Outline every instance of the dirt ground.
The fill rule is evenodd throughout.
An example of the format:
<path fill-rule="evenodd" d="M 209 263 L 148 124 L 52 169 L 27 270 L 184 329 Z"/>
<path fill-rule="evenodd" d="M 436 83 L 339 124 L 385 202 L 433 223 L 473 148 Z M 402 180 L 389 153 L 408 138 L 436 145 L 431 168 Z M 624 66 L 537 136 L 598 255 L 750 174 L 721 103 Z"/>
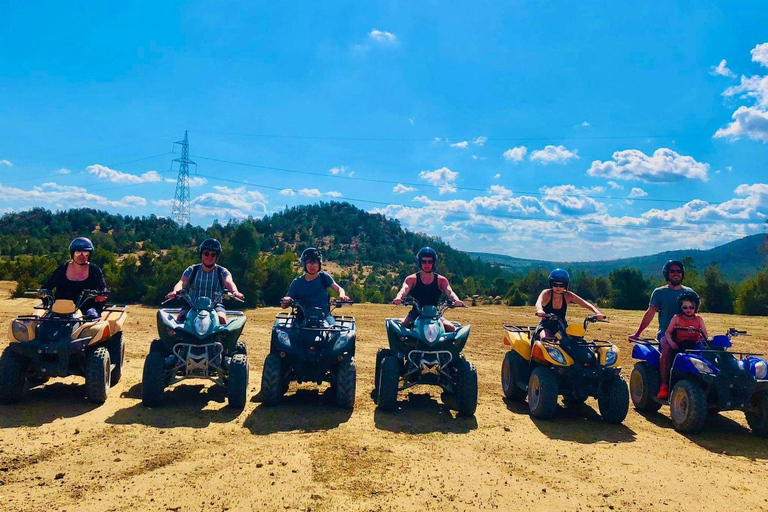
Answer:
<path fill-rule="evenodd" d="M 142 364 L 156 329 L 154 309 L 132 306 L 125 327 L 127 354 L 125 374 L 102 407 L 85 402 L 81 378 L 60 379 L 27 391 L 21 404 L 0 408 L 0 502 L 4 511 L 185 511 L 296 510 L 308 511 L 459 510 L 768 510 L 768 441 L 751 435 L 741 412 L 730 412 L 711 417 L 701 435 L 685 436 L 673 431 L 666 409 L 643 416 L 632 408 L 623 426 L 603 424 L 592 400 L 576 412 L 560 408 L 552 421 L 531 420 L 526 405 L 504 401 L 500 385 L 500 368 L 505 346 L 501 343 L 503 323 L 534 324 L 533 309 L 487 306 L 452 312 L 450 318 L 473 325 L 466 356 L 477 364 L 480 383 L 478 408 L 475 418 L 459 418 L 441 402 L 438 390 L 419 386 L 401 394 L 399 411 L 389 413 L 376 412 L 372 397 L 375 350 L 386 343 L 383 319 L 406 312 L 387 305 L 355 305 L 343 311 L 356 315 L 358 328 L 358 384 L 355 411 L 335 410 L 329 397 L 312 385 L 292 386 L 283 405 L 267 409 L 258 402 L 262 364 L 269 347 L 269 333 L 276 308 L 247 311 L 248 321 L 243 336 L 249 348 L 250 370 L 249 401 L 242 412 L 227 408 L 224 391 L 204 381 L 186 381 L 166 391 L 166 406 L 150 410 L 140 405 Z M 750 331 L 755 336 L 736 339 L 738 348 L 768 353 L 768 319 L 715 315 L 705 315 L 711 334 L 732 326 Z M 591 326 L 590 334 L 619 343 L 626 379 L 632 366 L 627 335 L 634 331 L 642 313 L 607 310 L 611 323 Z M 35 300 L 8 298 L 12 283 L 0 283 L 0 322 L 5 330 L 14 315 L 29 312 Z M 580 317 L 576 310 L 568 312 L 572 319 Z"/>

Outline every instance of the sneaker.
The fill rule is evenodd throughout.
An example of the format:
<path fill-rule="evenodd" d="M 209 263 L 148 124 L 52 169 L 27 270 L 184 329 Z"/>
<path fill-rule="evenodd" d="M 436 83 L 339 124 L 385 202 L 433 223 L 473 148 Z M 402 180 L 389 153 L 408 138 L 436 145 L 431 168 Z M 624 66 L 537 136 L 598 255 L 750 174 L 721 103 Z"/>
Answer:
<path fill-rule="evenodd" d="M 657 396 L 658 399 L 663 400 L 667 400 L 669 397 L 669 390 L 668 385 L 664 384 L 662 384 L 660 388 L 660 390 Z"/>

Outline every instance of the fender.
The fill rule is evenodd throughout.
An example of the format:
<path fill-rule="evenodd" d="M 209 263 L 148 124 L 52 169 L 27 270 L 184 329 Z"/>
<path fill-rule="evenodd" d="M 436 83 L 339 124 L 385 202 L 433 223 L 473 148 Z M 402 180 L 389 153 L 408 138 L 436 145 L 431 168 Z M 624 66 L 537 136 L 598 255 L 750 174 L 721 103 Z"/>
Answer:
<path fill-rule="evenodd" d="M 456 331 L 449 333 L 444 336 L 444 341 L 451 343 L 455 346 L 457 346 L 459 351 L 463 350 L 463 348 L 467 341 L 470 331 L 470 327 L 471 326 L 467 325 L 462 327 Z"/>
<path fill-rule="evenodd" d="M 632 355 L 632 359 L 644 360 L 654 368 L 659 369 L 659 363 L 660 353 L 657 347 L 652 345 L 647 345 L 640 343 L 636 343 L 633 348 Z"/>
<path fill-rule="evenodd" d="M 681 374 L 688 374 L 700 376 L 703 375 L 707 376 L 719 373 L 719 370 L 706 360 L 702 358 L 692 354 L 678 353 L 673 361 L 672 368 L 673 371 Z M 711 370 L 711 374 L 708 374 L 699 370 L 694 362 L 694 359 L 699 364 L 703 363 Z"/>
<path fill-rule="evenodd" d="M 553 366 L 562 367 L 572 366 L 574 363 L 573 359 L 563 350 L 559 346 L 552 344 L 546 344 L 539 340 L 534 343 L 530 357 L 535 361 L 548 363 Z M 557 362 L 549 353 L 547 349 L 553 350 L 551 349 L 557 350 L 564 359 L 566 363 Z"/>
<path fill-rule="evenodd" d="M 511 346 L 511 349 L 520 355 L 525 361 L 530 361 L 531 355 L 532 343 L 528 336 L 521 333 L 507 331 L 503 341 L 505 345 Z"/>

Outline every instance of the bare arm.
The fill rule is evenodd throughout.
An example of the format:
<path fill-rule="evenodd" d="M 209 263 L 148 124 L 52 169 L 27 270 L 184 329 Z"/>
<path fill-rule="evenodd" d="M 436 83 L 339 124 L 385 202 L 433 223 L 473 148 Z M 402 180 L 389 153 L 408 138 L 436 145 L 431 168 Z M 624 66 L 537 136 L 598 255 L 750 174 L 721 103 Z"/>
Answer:
<path fill-rule="evenodd" d="M 407 276 L 401 288 L 393 301 L 394 304 L 401 304 L 403 297 L 407 295 L 410 290 L 415 286 L 416 278 L 415 273 L 414 275 Z"/>
<path fill-rule="evenodd" d="M 238 291 L 237 287 L 234 282 L 231 274 L 228 274 L 224 281 L 224 286 L 232 295 L 241 300 L 244 298 L 244 295 Z"/>
<path fill-rule="evenodd" d="M 705 324 L 704 319 L 701 317 L 699 317 L 699 324 L 701 331 L 702 331 L 705 338 L 709 339 L 709 338 Z"/>
<path fill-rule="evenodd" d="M 675 315 L 671 321 L 665 333 L 665 339 L 670 347 L 674 349 L 678 348 L 677 344 L 674 342 L 673 337 L 674 330 L 677 325 L 677 315 Z"/>
<path fill-rule="evenodd" d="M 573 302 L 591 311 L 600 319 L 604 319 L 605 317 L 594 305 L 587 301 L 583 299 L 575 293 L 566 290 L 566 300 L 569 302 Z"/>
<path fill-rule="evenodd" d="M 659 309 L 655 306 L 650 305 L 644 314 L 642 318 L 638 328 L 636 332 L 632 337 L 637 339 L 648 326 L 652 321 L 658 310 Z"/>
<path fill-rule="evenodd" d="M 346 294 L 344 289 L 336 283 L 334 282 L 331 286 L 332 289 L 336 292 L 337 292 L 341 301 L 348 302 L 351 300 Z"/>
<path fill-rule="evenodd" d="M 189 279 L 186 275 L 182 275 L 181 279 L 175 284 L 173 290 L 169 293 L 165 296 L 170 299 L 175 298 L 177 294 L 187 286 Z"/>
<path fill-rule="evenodd" d="M 536 315 L 542 318 L 545 314 L 543 306 L 551 300 L 551 294 L 549 289 L 544 289 L 540 294 L 535 305 L 536 309 Z"/>
<path fill-rule="evenodd" d="M 439 276 L 438 282 L 438 286 L 448 298 L 454 301 L 455 305 L 461 306 L 465 306 L 464 302 L 459 299 L 459 298 L 453 290 L 448 281 L 444 276 Z"/>

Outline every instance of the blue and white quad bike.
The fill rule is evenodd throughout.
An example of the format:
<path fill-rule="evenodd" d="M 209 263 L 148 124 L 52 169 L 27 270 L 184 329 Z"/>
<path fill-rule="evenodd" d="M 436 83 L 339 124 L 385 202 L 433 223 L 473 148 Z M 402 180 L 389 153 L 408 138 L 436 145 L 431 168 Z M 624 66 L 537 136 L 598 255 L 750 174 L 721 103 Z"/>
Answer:
<path fill-rule="evenodd" d="M 144 364 L 142 386 L 142 401 L 145 406 L 154 407 L 162 405 L 164 389 L 176 382 L 190 378 L 206 378 L 226 388 L 229 407 L 240 408 L 245 407 L 249 375 L 246 344 L 238 340 L 247 320 L 242 312 L 227 310 L 228 322 L 221 325 L 213 301 L 205 296 L 193 301 L 187 293 L 179 292 L 176 297 L 185 299 L 189 306 L 189 311 L 182 323 L 175 320 L 182 309 L 159 309 L 157 315 L 158 339 L 153 340 Z M 229 294 L 222 294 L 221 299 L 242 301 Z"/>
<path fill-rule="evenodd" d="M 707 417 L 708 411 L 743 410 L 754 434 L 768 438 L 768 362 L 758 354 L 728 351 L 732 345 L 731 338 L 748 333 L 731 328 L 725 335 L 715 335 L 708 341 L 703 335 L 693 349 L 680 351 L 672 361 L 670 379 L 670 398 L 668 402 L 657 398 L 660 385 L 659 361 L 660 353 L 658 340 L 644 338 L 634 339 L 633 358 L 639 360 L 634 366 L 630 379 L 630 395 L 636 410 L 656 412 L 662 405 L 669 405 L 671 419 L 676 430 L 685 433 L 697 433 L 701 431 Z M 688 331 L 701 331 L 689 328 L 683 328 Z"/>

